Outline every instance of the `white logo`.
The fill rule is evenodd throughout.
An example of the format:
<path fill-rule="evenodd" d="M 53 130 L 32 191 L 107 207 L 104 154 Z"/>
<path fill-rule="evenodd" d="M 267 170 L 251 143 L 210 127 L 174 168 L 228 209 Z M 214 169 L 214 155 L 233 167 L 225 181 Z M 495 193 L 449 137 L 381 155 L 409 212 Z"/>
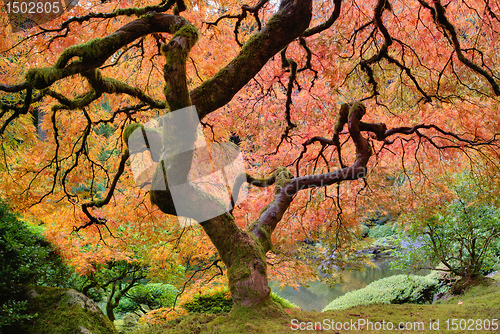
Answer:
<path fill-rule="evenodd" d="M 139 127 L 133 131 L 128 140 L 132 170 L 136 184 L 144 189 L 157 190 L 164 190 L 169 189 L 177 215 L 184 226 L 205 221 L 222 214 L 232 209 L 231 202 L 237 203 L 247 196 L 247 188 L 241 188 L 240 195 L 236 194 L 232 195 L 232 188 L 238 175 L 245 172 L 244 161 L 238 146 L 232 143 L 208 143 L 203 133 L 195 107 L 191 106 L 172 112 L 148 122 L 143 128 Z M 151 189 L 152 179 L 159 163 L 163 163 L 164 173 L 159 173 L 162 183 L 155 179 L 153 189 Z M 208 209 L 205 193 L 210 195 L 214 200 L 208 202 Z M 204 191 L 192 192 L 193 188 Z"/>

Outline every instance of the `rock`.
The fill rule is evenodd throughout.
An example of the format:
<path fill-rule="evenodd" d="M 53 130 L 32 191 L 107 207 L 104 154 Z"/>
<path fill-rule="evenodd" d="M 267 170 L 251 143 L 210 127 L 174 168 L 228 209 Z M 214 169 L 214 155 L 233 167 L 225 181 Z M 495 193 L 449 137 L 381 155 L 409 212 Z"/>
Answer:
<path fill-rule="evenodd" d="M 3 334 L 17 334 L 21 333 L 40 334 L 67 334 L 71 333 L 82 334 L 118 334 L 113 324 L 95 304 L 86 296 L 74 290 L 45 287 L 28 287 L 25 294 L 28 301 L 27 310 L 29 314 L 36 315 L 33 319 L 22 323 L 15 324 L 3 331 Z"/>
<path fill-rule="evenodd" d="M 139 316 L 133 313 L 126 313 L 123 319 L 124 323 L 124 326 L 129 327 L 135 327 L 138 321 L 139 317 Z"/>
<path fill-rule="evenodd" d="M 65 301 L 67 305 L 71 307 L 71 306 L 75 305 L 91 312 L 99 312 L 101 311 L 90 298 L 81 293 L 78 292 L 72 289 L 71 289 L 64 292 L 64 295 L 69 297 L 69 300 Z M 64 297 L 61 301 L 66 299 Z"/>
<path fill-rule="evenodd" d="M 85 328 L 81 326 L 79 326 L 80 332 L 79 334 L 95 334 L 91 332 Z"/>
<path fill-rule="evenodd" d="M 126 313 L 123 318 L 124 319 L 119 320 L 115 320 L 115 326 L 117 329 L 119 334 L 126 334 L 131 333 L 138 329 L 139 327 L 138 321 L 140 318 L 140 316 L 134 313 Z"/>
<path fill-rule="evenodd" d="M 139 316 L 133 313 L 126 313 L 123 319 L 124 323 L 124 329 L 129 333 L 133 331 L 138 328 L 137 327 L 139 318 Z"/>
<path fill-rule="evenodd" d="M 498 271 L 494 271 L 485 276 L 491 278 L 492 278 L 500 273 Z"/>

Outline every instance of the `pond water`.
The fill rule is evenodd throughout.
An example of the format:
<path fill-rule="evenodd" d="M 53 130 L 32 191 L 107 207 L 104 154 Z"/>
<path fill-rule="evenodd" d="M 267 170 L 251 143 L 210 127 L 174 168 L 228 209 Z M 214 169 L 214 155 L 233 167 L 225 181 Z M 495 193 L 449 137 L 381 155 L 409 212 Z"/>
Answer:
<path fill-rule="evenodd" d="M 323 308 L 334 299 L 343 295 L 347 292 L 363 288 L 370 283 L 379 279 L 398 274 L 404 273 L 403 271 L 390 269 L 390 258 L 385 258 L 374 262 L 376 267 L 366 267 L 364 271 L 346 271 L 342 272 L 343 279 L 343 283 L 336 284 L 334 287 L 330 287 L 326 284 L 318 281 L 310 282 L 308 287 L 299 287 L 298 291 L 291 287 L 280 289 L 279 284 L 272 281 L 270 285 L 273 292 L 295 304 L 304 310 L 311 311 L 322 311 Z M 424 271 L 422 274 L 426 274 Z"/>

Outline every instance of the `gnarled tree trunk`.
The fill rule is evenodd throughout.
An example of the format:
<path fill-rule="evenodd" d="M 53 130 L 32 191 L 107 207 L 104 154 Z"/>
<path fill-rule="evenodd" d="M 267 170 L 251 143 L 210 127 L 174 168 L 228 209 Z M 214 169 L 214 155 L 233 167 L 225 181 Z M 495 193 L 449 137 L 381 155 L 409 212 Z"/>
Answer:
<path fill-rule="evenodd" d="M 271 235 L 292 201 L 293 197 L 299 190 L 330 185 L 338 182 L 360 178 L 366 174 L 366 165 L 372 152 L 367 141 L 360 133 L 360 121 L 365 111 L 363 104 L 343 105 L 339 122 L 335 130 L 336 137 L 347 123 L 352 140 L 356 144 L 357 154 L 356 161 L 351 166 L 326 174 L 294 178 L 286 168 L 278 168 L 274 174 L 263 180 L 258 180 L 246 175 L 239 179 L 235 187 L 237 192 L 242 182 L 249 182 L 254 186 L 266 187 L 275 184 L 275 198 L 260 215 L 259 219 L 250 225 L 246 231 L 242 230 L 235 224 L 233 216 L 228 212 L 207 220 L 199 222 L 214 244 L 227 269 L 230 288 L 235 307 L 254 307 L 265 304 L 270 301 L 270 291 L 267 274 L 266 254 L 271 248 Z M 254 77 L 270 58 L 302 34 L 308 27 L 311 17 L 312 0 L 283 0 L 279 10 L 267 23 L 260 32 L 254 35 L 243 47 L 239 55 L 235 58 L 222 70 L 188 95 L 186 81 L 185 62 L 188 52 L 196 40 L 192 29 L 183 28 L 176 33 L 170 42 L 162 48 L 167 60 L 165 68 L 165 95 L 170 106 L 177 109 L 195 105 L 200 119 L 225 104 L 250 80 Z M 160 161 L 151 185 L 166 181 L 167 168 L 176 173 L 176 182 L 188 183 L 186 171 L 190 170 L 192 154 L 183 154 L 180 159 L 168 158 Z M 189 218 L 197 218 L 199 212 L 210 211 L 217 202 L 215 198 L 192 186 L 186 186 L 182 195 L 188 202 L 197 204 Z M 151 200 L 165 213 L 178 215 L 167 183 L 165 189 L 161 187 L 152 187 Z M 191 137 L 194 148 L 195 135 L 189 136 L 183 133 L 183 138 Z M 371 125 L 363 123 L 364 131 Z M 338 3 L 336 15 L 340 9 L 340 3 Z"/>

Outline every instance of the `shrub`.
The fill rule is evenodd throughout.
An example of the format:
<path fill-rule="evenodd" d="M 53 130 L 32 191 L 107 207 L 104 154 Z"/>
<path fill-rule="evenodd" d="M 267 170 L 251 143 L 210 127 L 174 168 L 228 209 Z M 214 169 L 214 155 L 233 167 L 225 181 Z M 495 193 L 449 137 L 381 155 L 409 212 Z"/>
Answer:
<path fill-rule="evenodd" d="M 214 314 L 231 312 L 230 311 L 232 308 L 233 303 L 232 302 L 231 295 L 228 289 L 224 289 L 223 291 L 213 292 L 209 292 L 205 294 L 195 296 L 192 301 L 186 303 L 182 306 L 190 313 L 212 313 Z"/>
<path fill-rule="evenodd" d="M 376 225 L 372 227 L 372 228 L 368 230 L 368 236 L 372 238 L 377 238 L 388 237 L 393 235 L 397 233 L 397 227 L 392 223 L 387 223 L 383 225 Z"/>
<path fill-rule="evenodd" d="M 162 307 L 167 307 L 172 305 L 178 292 L 178 291 L 173 285 L 160 283 L 150 283 L 143 285 L 138 285 L 131 288 L 124 297 L 121 298 L 117 307 L 116 311 L 120 313 L 126 313 L 141 310 L 141 305 L 147 305 L 150 310 Z"/>
<path fill-rule="evenodd" d="M 140 307 L 140 305 L 135 302 L 131 299 L 126 297 L 122 297 L 124 298 L 121 298 L 118 305 L 115 309 L 114 311 L 118 312 L 119 313 L 128 313 L 137 311 Z"/>
<path fill-rule="evenodd" d="M 193 300 L 182 305 L 189 313 L 208 313 L 212 314 L 223 313 L 227 313 L 231 311 L 233 304 L 229 290 L 227 287 L 220 291 L 210 291 L 204 294 L 195 296 Z M 291 308 L 298 308 L 298 306 L 272 292 L 271 293 L 271 299 L 279 304 L 286 309 Z"/>
<path fill-rule="evenodd" d="M 72 282 L 73 274 L 69 268 L 65 265 L 53 246 L 42 237 L 41 233 L 18 219 L 10 212 L 5 204 L 0 203 L 0 326 L 5 326 L 20 321 L 30 319 L 32 315 L 25 314 L 26 304 L 23 286 L 32 284 L 37 285 L 67 287 Z"/>
<path fill-rule="evenodd" d="M 433 278 L 413 275 L 406 275 L 402 274 L 381 279 L 371 283 L 364 288 L 349 292 L 331 302 L 325 307 L 323 311 L 336 310 L 341 310 L 360 305 L 381 304 L 424 303 L 431 302 L 435 291 L 438 289 L 438 280 Z"/>

